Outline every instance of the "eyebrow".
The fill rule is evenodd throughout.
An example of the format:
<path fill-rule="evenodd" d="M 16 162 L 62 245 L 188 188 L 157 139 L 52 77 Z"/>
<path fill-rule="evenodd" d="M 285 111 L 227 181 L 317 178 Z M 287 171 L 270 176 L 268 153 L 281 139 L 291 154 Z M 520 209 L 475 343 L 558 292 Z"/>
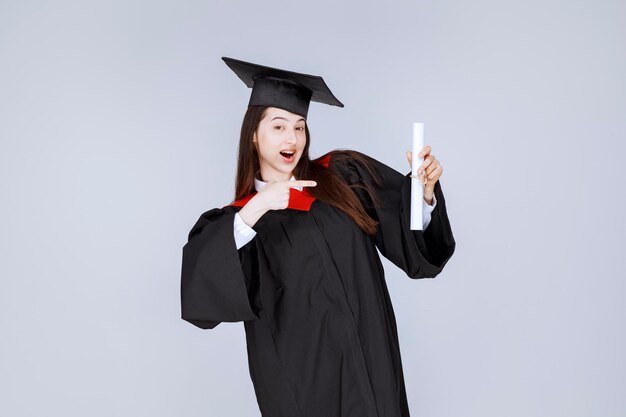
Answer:
<path fill-rule="evenodd" d="M 276 119 L 282 119 L 286 121 L 287 121 L 289 120 L 283 117 L 277 116 L 273 118 L 272 121 Z M 297 122 L 301 121 L 305 121 L 305 119 L 304 118 L 300 118 Z"/>

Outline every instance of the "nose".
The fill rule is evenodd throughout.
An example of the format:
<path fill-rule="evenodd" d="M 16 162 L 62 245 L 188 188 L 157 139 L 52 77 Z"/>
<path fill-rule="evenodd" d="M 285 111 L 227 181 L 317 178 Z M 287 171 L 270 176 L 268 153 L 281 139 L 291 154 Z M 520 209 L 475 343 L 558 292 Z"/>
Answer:
<path fill-rule="evenodd" d="M 291 144 L 293 143 L 294 145 L 297 141 L 297 134 L 295 130 L 292 130 L 290 135 L 288 135 L 287 142 Z"/>

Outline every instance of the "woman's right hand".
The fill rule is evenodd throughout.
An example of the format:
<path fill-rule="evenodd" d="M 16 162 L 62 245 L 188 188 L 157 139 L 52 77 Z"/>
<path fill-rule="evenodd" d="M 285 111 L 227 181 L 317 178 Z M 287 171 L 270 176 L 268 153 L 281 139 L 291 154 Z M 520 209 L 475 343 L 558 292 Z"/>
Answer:
<path fill-rule="evenodd" d="M 251 227 L 258 221 L 263 214 L 270 210 L 280 210 L 288 207 L 290 193 L 290 189 L 296 187 L 312 187 L 317 185 L 316 181 L 308 180 L 285 180 L 281 181 L 270 181 L 251 199 L 247 203 L 239 212 L 240 216 L 247 225 Z"/>
<path fill-rule="evenodd" d="M 296 187 L 311 187 L 316 186 L 316 182 L 309 180 L 285 180 L 283 181 L 270 181 L 261 189 L 253 199 L 259 199 L 261 206 L 265 208 L 265 210 L 279 210 L 287 208 L 290 195 L 290 189 Z"/>

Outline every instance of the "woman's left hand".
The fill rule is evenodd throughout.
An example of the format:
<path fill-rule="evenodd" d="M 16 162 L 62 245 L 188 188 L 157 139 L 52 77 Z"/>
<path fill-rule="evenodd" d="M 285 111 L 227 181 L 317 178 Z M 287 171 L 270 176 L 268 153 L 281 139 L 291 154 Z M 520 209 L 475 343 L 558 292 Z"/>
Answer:
<path fill-rule="evenodd" d="M 419 154 L 418 158 L 424 158 L 423 164 L 418 168 L 417 175 L 422 175 L 425 171 L 426 178 L 426 182 L 424 185 L 424 199 L 428 204 L 432 204 L 432 200 L 434 193 L 435 184 L 439 179 L 443 171 L 442 167 L 438 160 L 431 153 L 431 147 L 427 144 Z M 410 166 L 412 169 L 412 152 L 408 150 L 406 154 Z"/>

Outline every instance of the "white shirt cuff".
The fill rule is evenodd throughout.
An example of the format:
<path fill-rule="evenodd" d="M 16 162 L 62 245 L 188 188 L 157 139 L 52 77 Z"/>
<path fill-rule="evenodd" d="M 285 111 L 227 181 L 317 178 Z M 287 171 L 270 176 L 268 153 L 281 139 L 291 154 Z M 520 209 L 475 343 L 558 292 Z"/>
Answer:
<path fill-rule="evenodd" d="M 429 205 L 424 199 L 423 202 L 423 208 L 422 212 L 423 226 L 422 230 L 425 230 L 429 224 L 431 220 L 431 214 L 435 207 L 436 207 L 436 202 L 437 204 L 436 198 L 433 193 L 433 198 L 432 205 Z"/>
<path fill-rule="evenodd" d="M 253 239 L 256 234 L 256 231 L 246 224 L 238 213 L 235 213 L 234 220 L 234 225 L 233 229 L 234 233 L 234 237 L 237 249 L 239 249 L 245 245 Z"/>

